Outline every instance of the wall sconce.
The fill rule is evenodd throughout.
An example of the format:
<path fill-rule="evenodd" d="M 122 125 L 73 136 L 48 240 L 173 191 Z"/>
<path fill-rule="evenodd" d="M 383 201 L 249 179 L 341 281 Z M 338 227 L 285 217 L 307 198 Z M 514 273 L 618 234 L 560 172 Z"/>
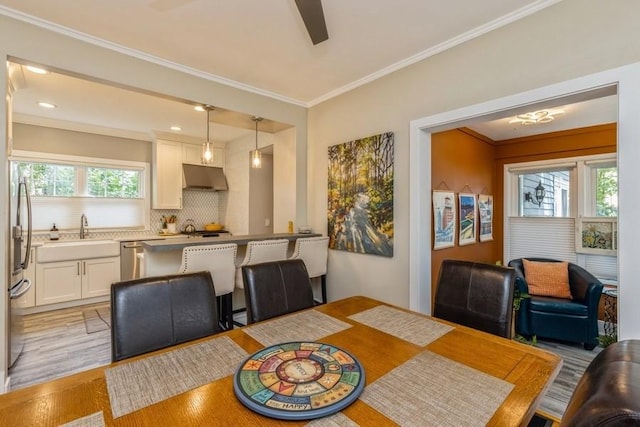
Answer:
<path fill-rule="evenodd" d="M 525 198 L 525 202 L 526 201 L 536 204 L 540 207 L 545 195 L 545 189 L 541 183 L 541 180 L 538 185 L 535 187 L 535 197 L 530 191 L 524 194 Z"/>

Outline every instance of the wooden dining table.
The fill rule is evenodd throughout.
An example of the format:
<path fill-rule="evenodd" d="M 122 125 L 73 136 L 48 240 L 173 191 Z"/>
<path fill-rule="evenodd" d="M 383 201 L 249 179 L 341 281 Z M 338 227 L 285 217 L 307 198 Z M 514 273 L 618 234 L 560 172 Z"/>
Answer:
<path fill-rule="evenodd" d="M 325 419 L 315 420 L 316 425 L 474 425 L 513 426 L 526 425 L 536 411 L 539 401 L 563 364 L 559 356 L 541 349 L 390 305 L 367 297 L 355 296 L 315 307 L 310 309 L 139 356 L 55 380 L 0 395 L 0 426 L 56 426 L 68 423 L 75 426 L 216 426 L 307 425 L 308 420 L 287 421 L 261 415 L 243 404 L 234 393 L 234 375 L 248 357 L 266 347 L 280 342 L 297 341 L 319 342 L 342 349 L 355 357 L 363 369 L 365 381 L 364 391 L 353 403 Z M 338 424 L 328 424 L 330 418 Z"/>

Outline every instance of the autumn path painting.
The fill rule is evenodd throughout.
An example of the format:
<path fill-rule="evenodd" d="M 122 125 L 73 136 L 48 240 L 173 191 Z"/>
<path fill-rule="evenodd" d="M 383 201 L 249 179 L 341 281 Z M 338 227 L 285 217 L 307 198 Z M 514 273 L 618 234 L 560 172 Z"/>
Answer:
<path fill-rule="evenodd" d="M 393 257 L 393 193 L 394 135 L 389 132 L 329 147 L 328 163 L 328 232 L 330 239 L 329 248 L 359 253 L 371 254 Z"/>

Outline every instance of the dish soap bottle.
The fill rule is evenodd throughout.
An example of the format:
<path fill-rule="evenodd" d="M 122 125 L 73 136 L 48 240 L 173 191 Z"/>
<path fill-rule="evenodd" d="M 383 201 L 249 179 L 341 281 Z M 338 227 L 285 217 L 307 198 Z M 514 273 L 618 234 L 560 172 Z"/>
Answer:
<path fill-rule="evenodd" d="M 50 231 L 50 240 L 59 240 L 59 231 L 54 222 L 53 226 Z"/>

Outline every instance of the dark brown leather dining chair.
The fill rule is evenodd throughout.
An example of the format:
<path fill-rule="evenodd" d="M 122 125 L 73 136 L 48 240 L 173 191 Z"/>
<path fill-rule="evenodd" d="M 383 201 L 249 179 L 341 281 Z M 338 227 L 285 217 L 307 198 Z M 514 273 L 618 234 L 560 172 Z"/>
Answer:
<path fill-rule="evenodd" d="M 212 279 L 208 271 L 144 278 L 114 283 L 111 287 L 111 317 L 112 361 L 117 361 L 195 339 L 214 334 L 222 331 L 218 321 L 216 297 Z"/>
<path fill-rule="evenodd" d="M 314 299 L 310 280 L 304 262 L 300 259 L 293 259 L 243 266 L 242 271 L 244 282 L 245 300 L 247 304 L 247 318 L 248 324 L 257 322 L 304 309 L 314 307 Z"/>
<path fill-rule="evenodd" d="M 512 338 L 512 331 L 511 324 L 512 320 L 515 271 L 511 268 L 488 264 L 457 260 L 444 260 L 440 269 L 434 307 L 434 316 L 446 320 L 506 338 Z"/>

